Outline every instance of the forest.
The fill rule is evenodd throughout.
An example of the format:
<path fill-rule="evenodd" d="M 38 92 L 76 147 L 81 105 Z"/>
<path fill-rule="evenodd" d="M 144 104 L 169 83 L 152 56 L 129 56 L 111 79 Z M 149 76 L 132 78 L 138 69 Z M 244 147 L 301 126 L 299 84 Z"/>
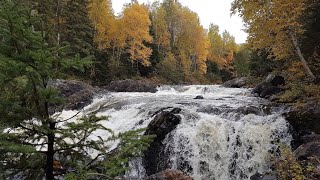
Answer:
<path fill-rule="evenodd" d="M 198 15 L 187 7 L 182 5 L 179 0 L 165 0 L 141 5 L 137 0 L 133 0 L 124 6 L 121 14 L 115 15 L 111 0 L 0 0 L 0 175 L 5 179 L 11 178 L 32 179 L 54 179 L 58 176 L 62 176 L 66 179 L 89 179 L 95 177 L 111 179 L 127 172 L 130 159 L 141 156 L 155 137 L 151 134 L 142 134 L 146 129 L 139 129 L 120 134 L 113 134 L 112 130 L 98 123 L 107 120 L 109 116 L 99 116 L 93 111 L 78 118 L 77 123 L 52 115 L 63 108 L 65 99 L 59 96 L 59 91 L 51 86 L 52 80 L 59 79 L 77 80 L 99 87 L 107 86 L 112 81 L 129 79 L 142 80 L 163 85 L 221 84 L 234 78 L 249 77 L 249 87 L 253 87 L 271 73 L 283 76 L 286 80 L 285 91 L 277 102 L 301 107 L 314 100 L 319 106 L 320 93 L 320 0 L 233 0 L 229 15 L 242 17 L 248 38 L 246 43 L 237 44 L 234 36 L 225 30 L 221 32 L 219 25 L 211 24 L 208 29 L 202 26 Z M 100 128 L 107 133 L 112 134 L 112 138 L 90 139 L 90 134 Z M 120 141 L 118 150 L 110 154 L 107 150 L 108 141 Z M 60 162 L 56 161 L 57 156 L 64 157 L 64 166 L 71 167 L 70 171 L 60 168 Z M 96 157 L 88 157 L 87 148 L 95 149 Z"/>

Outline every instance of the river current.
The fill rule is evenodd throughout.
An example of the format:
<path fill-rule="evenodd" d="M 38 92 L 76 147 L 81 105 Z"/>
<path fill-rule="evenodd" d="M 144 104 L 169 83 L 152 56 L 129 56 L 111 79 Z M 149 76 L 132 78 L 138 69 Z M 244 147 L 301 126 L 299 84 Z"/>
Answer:
<path fill-rule="evenodd" d="M 181 170 L 196 180 L 220 180 L 249 179 L 253 174 L 267 172 L 270 168 L 270 159 L 278 150 L 279 145 L 283 144 L 290 145 L 291 137 L 287 122 L 281 115 L 281 107 L 277 107 L 271 108 L 268 101 L 252 96 L 249 89 L 236 89 L 226 88 L 216 85 L 194 85 L 190 86 L 164 86 L 158 87 L 158 92 L 154 93 L 110 92 L 96 96 L 91 104 L 83 109 L 81 113 L 87 113 L 100 108 L 97 115 L 109 116 L 109 120 L 103 122 L 103 125 L 111 129 L 116 133 L 121 133 L 130 130 L 141 128 L 146 128 L 153 118 L 153 114 L 163 108 L 180 108 L 183 110 L 178 114 L 182 118 L 180 123 L 175 130 L 171 132 L 163 142 L 166 151 L 170 152 L 170 165 L 172 169 L 177 169 Z M 140 159 L 131 162 L 131 170 L 127 174 L 128 177 L 142 178 L 146 175 Z M 61 116 L 65 118 L 71 117 L 79 111 L 63 111 Z M 106 137 L 107 135 L 102 132 L 96 131 L 92 138 L 96 136 Z M 117 143 L 115 142 L 109 144 L 111 149 L 116 147 Z M 193 99 L 200 95 L 205 99 Z"/>

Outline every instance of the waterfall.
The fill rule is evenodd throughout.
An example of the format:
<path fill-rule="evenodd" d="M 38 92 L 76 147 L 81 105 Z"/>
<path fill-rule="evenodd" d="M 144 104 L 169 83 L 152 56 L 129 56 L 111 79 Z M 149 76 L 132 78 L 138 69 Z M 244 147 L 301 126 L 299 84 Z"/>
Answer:
<path fill-rule="evenodd" d="M 263 173 L 270 169 L 270 158 L 279 151 L 279 145 L 283 144 L 290 145 L 291 137 L 288 128 L 288 124 L 281 115 L 281 108 L 271 108 L 269 102 L 263 99 L 252 97 L 249 89 L 233 89 L 225 88 L 215 85 L 206 86 L 198 85 L 190 86 L 160 86 L 157 93 L 108 93 L 99 95 L 94 99 L 92 104 L 83 109 L 81 113 L 86 113 L 98 109 L 100 109 L 97 115 L 110 116 L 108 121 L 103 122 L 103 125 L 111 129 L 116 133 L 121 133 L 130 130 L 141 128 L 146 128 L 153 118 L 153 114 L 163 108 L 181 108 L 182 110 L 179 114 L 181 121 L 177 128 L 168 135 L 163 142 L 165 151 L 170 155 L 170 167 L 173 169 L 178 169 L 197 180 L 204 180 L 213 179 L 217 180 L 250 179 L 250 176 L 258 172 Z M 132 167 L 127 176 L 135 176 L 140 179 L 145 175 L 142 165 L 141 160 L 137 159 L 130 163 Z M 65 117 L 69 117 L 79 112 L 76 111 L 63 111 L 61 116 Z M 205 99 L 193 99 L 200 94 Z M 111 149 L 116 147 L 116 142 L 110 145 Z M 102 136 L 98 130 L 95 135 Z"/>

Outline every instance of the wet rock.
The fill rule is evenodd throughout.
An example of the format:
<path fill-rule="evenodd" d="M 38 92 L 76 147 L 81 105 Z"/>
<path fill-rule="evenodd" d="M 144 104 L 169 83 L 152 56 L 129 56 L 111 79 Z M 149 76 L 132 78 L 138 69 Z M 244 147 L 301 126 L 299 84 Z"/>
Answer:
<path fill-rule="evenodd" d="M 149 92 L 153 93 L 157 92 L 157 85 L 153 84 L 149 82 L 132 80 L 128 79 L 126 80 L 112 81 L 110 84 L 105 87 L 105 89 L 106 89 L 113 92 Z"/>
<path fill-rule="evenodd" d="M 50 82 L 49 81 L 49 86 L 53 87 L 58 89 L 59 93 L 60 96 L 64 98 L 65 102 L 62 106 L 62 104 L 51 104 L 50 107 L 50 113 L 53 113 L 57 111 L 61 111 L 63 109 L 77 110 L 82 108 L 91 103 L 94 96 L 95 95 L 100 91 L 100 89 L 96 87 L 94 87 L 86 83 L 80 81 L 70 80 L 54 80 Z"/>
<path fill-rule="evenodd" d="M 179 108 L 173 108 L 170 112 L 170 113 L 175 114 L 177 114 L 181 112 L 182 110 Z"/>
<path fill-rule="evenodd" d="M 149 148 L 144 152 L 143 164 L 146 170 L 147 175 L 149 175 L 157 173 L 167 169 L 170 168 L 169 155 L 167 152 L 164 152 L 165 144 L 162 142 L 171 131 L 173 131 L 180 122 L 181 121 L 181 117 L 179 115 L 175 115 L 181 111 L 182 110 L 178 108 L 174 108 L 172 111 L 163 111 L 156 115 L 153 120 L 149 124 L 145 133 L 145 135 L 156 135 L 156 137 L 152 143 L 151 143 Z"/>
<path fill-rule="evenodd" d="M 216 107 L 209 106 L 205 106 L 200 108 L 196 111 L 199 112 L 210 114 L 213 114 L 218 115 L 222 113 L 222 109 L 220 109 Z"/>
<path fill-rule="evenodd" d="M 246 77 L 240 77 L 242 78 L 238 78 L 225 82 L 222 86 L 230 88 L 239 88 L 243 87 L 247 84 L 248 80 L 248 78 Z"/>
<path fill-rule="evenodd" d="M 161 172 L 160 172 L 156 174 L 152 175 L 148 177 L 144 178 L 144 180 L 192 180 L 192 178 L 183 174 L 184 173 L 178 170 L 166 170 Z"/>
<path fill-rule="evenodd" d="M 204 99 L 204 97 L 200 95 L 199 95 L 194 98 L 195 99 Z"/>
<path fill-rule="evenodd" d="M 176 128 L 176 126 L 180 123 L 181 117 L 175 114 L 179 113 L 182 110 L 178 108 L 176 108 L 171 111 L 163 111 L 161 112 L 157 115 L 155 117 L 150 123 L 147 128 L 146 133 L 146 135 L 157 135 L 157 137 L 156 139 L 161 141 L 162 140 L 164 139 L 166 135 Z"/>
<path fill-rule="evenodd" d="M 271 173 L 272 174 L 261 174 L 257 173 L 255 174 L 249 178 L 251 179 L 249 180 L 277 180 L 277 176 L 276 175 Z"/>
<path fill-rule="evenodd" d="M 249 106 L 247 107 L 241 107 L 237 109 L 236 110 L 237 113 L 240 114 L 246 115 L 250 114 L 261 115 L 262 113 L 261 109 L 258 108 L 253 106 Z"/>

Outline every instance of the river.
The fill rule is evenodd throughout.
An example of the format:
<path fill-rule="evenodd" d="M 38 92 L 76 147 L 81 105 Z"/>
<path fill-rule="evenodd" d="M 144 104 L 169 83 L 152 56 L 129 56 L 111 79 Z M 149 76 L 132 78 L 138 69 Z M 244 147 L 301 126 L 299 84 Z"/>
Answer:
<path fill-rule="evenodd" d="M 280 144 L 290 145 L 291 139 L 287 122 L 281 115 L 281 107 L 271 108 L 268 101 L 260 98 L 254 97 L 250 94 L 250 89 L 234 89 L 226 88 L 216 85 L 194 85 L 190 86 L 160 86 L 157 93 L 115 93 L 111 92 L 99 95 L 94 99 L 92 104 L 81 110 L 85 113 L 100 108 L 98 115 L 110 116 L 108 121 L 103 122 L 103 125 L 112 129 L 115 133 L 119 133 L 140 128 L 146 128 L 152 120 L 152 115 L 161 109 L 166 108 L 181 108 L 182 110 L 179 114 L 182 118 L 180 123 L 175 130 L 171 132 L 163 142 L 166 151 L 170 152 L 170 165 L 172 169 L 177 169 L 181 170 L 192 177 L 196 180 L 219 180 L 248 179 L 254 174 L 258 172 L 263 173 L 270 169 L 270 159 L 273 153 L 277 151 Z M 132 167 L 131 171 L 127 173 L 127 176 L 135 176 L 140 179 L 145 175 L 140 159 L 131 163 Z M 69 117 L 78 111 L 64 111 L 62 116 Z M 205 99 L 193 99 L 200 95 Z M 109 145 L 115 148 L 116 143 Z M 96 134 L 101 136 L 97 130 Z"/>

